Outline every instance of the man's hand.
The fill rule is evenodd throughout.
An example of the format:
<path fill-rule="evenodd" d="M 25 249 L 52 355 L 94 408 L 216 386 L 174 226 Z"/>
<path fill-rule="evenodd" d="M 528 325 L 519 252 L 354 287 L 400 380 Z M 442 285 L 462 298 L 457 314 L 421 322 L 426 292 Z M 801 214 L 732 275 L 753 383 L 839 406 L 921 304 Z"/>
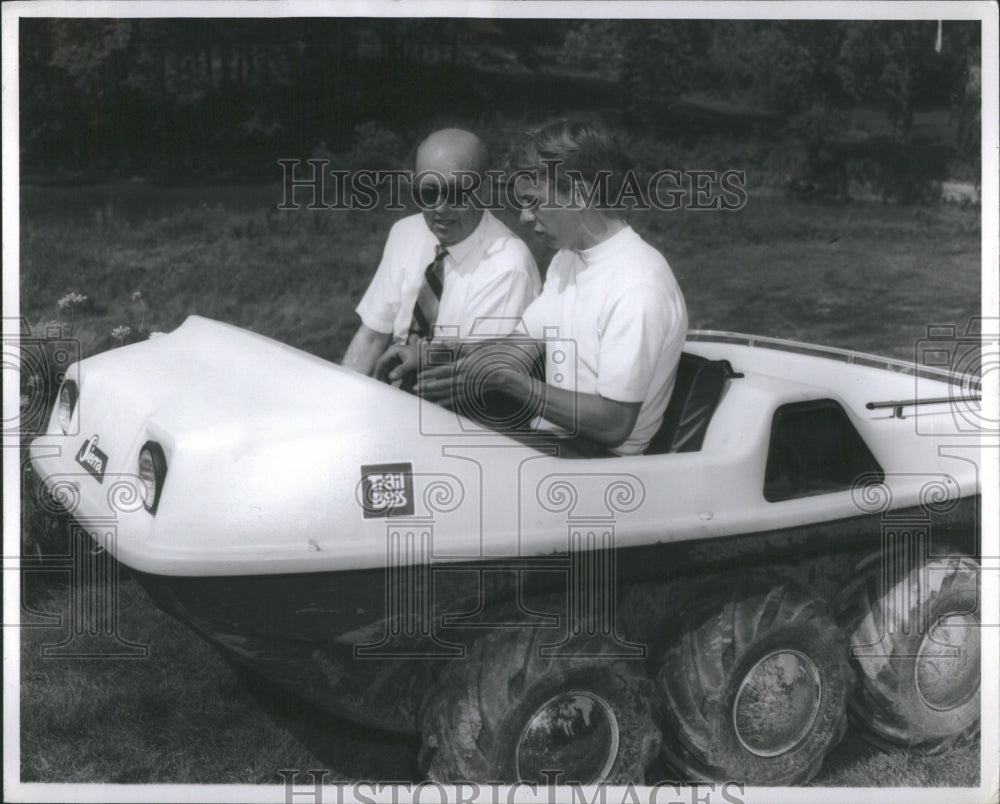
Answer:
<path fill-rule="evenodd" d="M 508 346 L 491 344 L 483 346 L 453 362 L 429 367 L 420 372 L 414 391 L 424 399 L 449 408 L 470 409 L 465 403 L 472 399 L 473 410 L 482 407 L 484 395 L 500 391 L 516 399 L 526 390 L 522 387 L 529 378 L 525 370 L 519 370 L 516 364 L 512 364 Z"/>
<path fill-rule="evenodd" d="M 390 383 L 398 387 L 408 378 L 412 378 L 416 373 L 419 362 L 418 347 L 405 344 L 394 344 L 388 348 L 376 362 L 374 368 L 374 377 L 384 382 Z"/>
<path fill-rule="evenodd" d="M 505 367 L 496 368 L 485 372 L 471 358 L 463 358 L 455 363 L 433 367 L 420 372 L 414 391 L 424 399 L 449 408 L 469 409 L 468 403 L 471 399 L 474 408 L 481 407 L 483 395 L 493 392 L 504 392 L 517 399 L 516 385 L 521 381 L 529 379 L 527 375 Z"/>
<path fill-rule="evenodd" d="M 533 413 L 564 429 L 610 449 L 624 444 L 634 428 L 642 402 L 618 401 L 590 393 L 582 393 L 549 385 L 530 376 L 524 368 L 524 351 L 519 360 L 512 360 L 511 343 L 487 346 L 450 364 L 433 366 L 420 372 L 415 390 L 422 398 L 467 414 L 484 408 L 484 396 L 499 392 L 520 405 L 530 405 Z"/>

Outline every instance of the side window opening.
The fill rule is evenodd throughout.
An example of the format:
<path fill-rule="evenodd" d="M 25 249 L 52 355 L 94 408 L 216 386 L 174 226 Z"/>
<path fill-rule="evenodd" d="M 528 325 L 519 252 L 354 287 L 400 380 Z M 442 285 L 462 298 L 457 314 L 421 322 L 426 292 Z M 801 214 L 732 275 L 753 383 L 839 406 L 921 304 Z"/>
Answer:
<path fill-rule="evenodd" d="M 866 476 L 872 482 L 881 482 L 884 478 L 883 470 L 839 403 L 831 399 L 785 404 L 775 411 L 772 422 L 763 493 L 769 503 L 826 493 L 849 490 L 860 476 Z"/>

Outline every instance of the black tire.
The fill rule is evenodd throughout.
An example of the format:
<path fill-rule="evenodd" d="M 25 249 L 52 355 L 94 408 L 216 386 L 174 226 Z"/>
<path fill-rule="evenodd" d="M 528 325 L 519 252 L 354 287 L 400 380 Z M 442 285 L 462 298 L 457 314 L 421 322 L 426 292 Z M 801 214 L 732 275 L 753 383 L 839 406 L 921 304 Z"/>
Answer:
<path fill-rule="evenodd" d="M 643 784 L 646 767 L 656 760 L 661 736 L 653 718 L 653 682 L 646 676 L 642 659 L 623 660 L 607 655 L 613 647 L 607 639 L 586 638 L 575 647 L 580 656 L 539 656 L 539 647 L 553 642 L 552 630 L 515 628 L 491 631 L 471 643 L 466 657 L 446 668 L 425 698 L 419 717 L 422 740 L 419 765 L 430 780 L 440 782 L 492 782 L 536 781 L 540 783 L 599 782 Z M 533 757 L 545 761 L 533 769 L 562 772 L 556 780 L 519 766 L 518 751 L 522 738 L 529 744 L 532 732 L 525 736 L 528 724 L 556 698 L 572 705 L 574 715 L 582 715 L 588 730 L 593 723 L 591 747 L 597 747 L 580 762 L 579 772 L 572 772 L 557 751 L 536 753 Z M 563 739 L 568 741 L 574 731 L 570 728 Z"/>
<path fill-rule="evenodd" d="M 793 582 L 755 574 L 718 576 L 703 587 L 728 592 L 711 592 L 680 604 L 660 642 L 663 647 L 657 677 L 663 712 L 663 759 L 680 775 L 679 781 L 738 781 L 748 785 L 791 785 L 804 783 L 817 773 L 825 756 L 842 738 L 846 729 L 846 710 L 854 678 L 848 662 L 846 639 L 819 601 Z M 785 696 L 774 695 L 775 687 L 753 685 L 769 678 L 784 686 Z M 788 707 L 792 690 L 799 692 L 799 710 L 791 713 Z M 802 683 L 793 687 L 784 680 L 789 671 Z"/>
<path fill-rule="evenodd" d="M 980 716 L 979 565 L 970 558 L 932 558 L 915 567 L 885 565 L 878 553 L 859 564 L 856 580 L 838 597 L 839 619 L 850 638 L 852 662 L 861 681 L 849 707 L 853 719 L 862 725 L 865 739 L 883 748 L 906 748 L 928 753 L 943 750 L 956 740 L 977 730 Z M 940 645 L 951 646 L 955 655 L 943 655 Z M 928 651 L 937 651 L 932 660 L 923 661 Z"/>

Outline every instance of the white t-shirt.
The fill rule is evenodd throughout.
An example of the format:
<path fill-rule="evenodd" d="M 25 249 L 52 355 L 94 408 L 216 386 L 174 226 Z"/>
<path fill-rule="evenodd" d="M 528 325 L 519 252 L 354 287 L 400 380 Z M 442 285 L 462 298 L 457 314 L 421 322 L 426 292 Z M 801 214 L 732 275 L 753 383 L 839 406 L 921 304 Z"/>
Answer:
<path fill-rule="evenodd" d="M 687 312 L 682 293 L 665 258 L 627 226 L 607 240 L 585 251 L 560 250 L 551 261 L 541 295 L 528 307 L 523 316 L 526 329 L 533 338 L 546 339 L 546 382 L 554 386 L 624 402 L 643 402 L 634 429 L 625 442 L 612 451 L 622 455 L 642 453 L 659 427 L 675 382 L 678 363 L 687 331 Z"/>
<path fill-rule="evenodd" d="M 473 233 L 460 243 L 450 246 L 444 261 L 444 283 L 435 326 L 435 337 L 503 336 L 512 332 L 522 312 L 537 295 L 541 284 L 535 262 L 527 245 L 486 209 Z M 421 213 L 397 221 L 390 231 L 380 264 L 372 281 L 356 309 L 364 324 L 373 330 L 405 339 L 410 329 L 413 310 L 427 266 L 433 261 L 438 240 L 427 226 Z"/>

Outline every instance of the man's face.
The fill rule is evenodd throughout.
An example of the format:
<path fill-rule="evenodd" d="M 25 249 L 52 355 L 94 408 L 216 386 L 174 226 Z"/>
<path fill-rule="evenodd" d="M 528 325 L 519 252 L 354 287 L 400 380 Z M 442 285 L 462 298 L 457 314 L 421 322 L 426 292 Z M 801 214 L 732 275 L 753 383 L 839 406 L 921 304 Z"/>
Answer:
<path fill-rule="evenodd" d="M 417 173 L 432 172 L 423 178 L 418 188 L 425 223 L 442 245 L 449 246 L 460 242 L 468 237 L 476 228 L 483 214 L 481 208 L 477 208 L 471 191 L 457 192 L 459 187 L 469 188 L 471 177 L 466 173 L 457 175 L 450 165 L 435 164 L 430 160 L 417 159 Z M 441 177 L 447 182 L 443 187 L 440 181 Z"/>
<path fill-rule="evenodd" d="M 582 229 L 581 209 L 573 203 L 571 193 L 559 190 L 552 194 L 545 179 L 538 176 L 537 181 L 527 176 L 521 176 L 516 180 L 514 188 L 515 197 L 521 209 L 520 222 L 525 225 L 532 226 L 535 233 L 549 247 L 557 249 L 582 247 Z"/>

